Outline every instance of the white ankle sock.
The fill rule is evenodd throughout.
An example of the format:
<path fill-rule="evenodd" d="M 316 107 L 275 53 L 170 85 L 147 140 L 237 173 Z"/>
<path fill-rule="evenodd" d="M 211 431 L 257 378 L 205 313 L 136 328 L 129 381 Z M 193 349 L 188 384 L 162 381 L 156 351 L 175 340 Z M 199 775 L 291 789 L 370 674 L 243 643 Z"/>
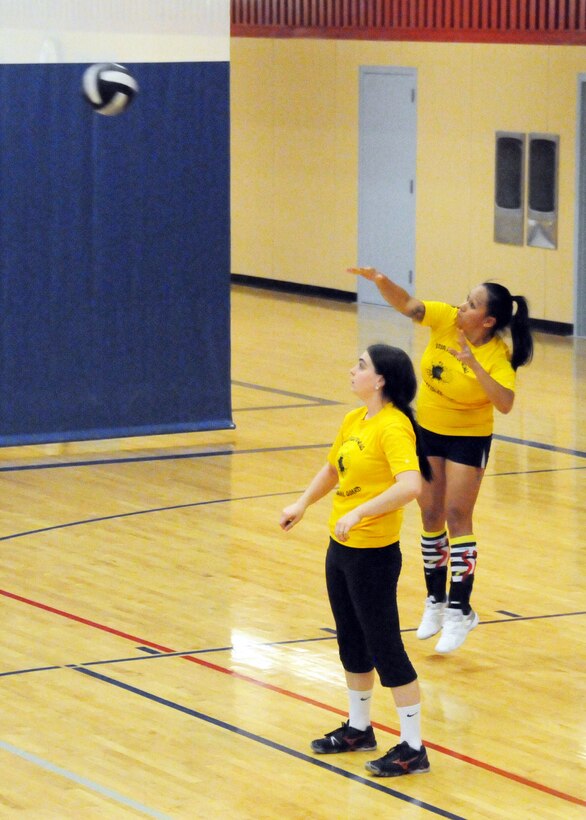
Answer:
<path fill-rule="evenodd" d="M 370 712 L 373 690 L 363 691 L 352 690 L 348 689 L 349 707 L 349 726 L 357 729 L 363 731 L 370 725 Z"/>
<path fill-rule="evenodd" d="M 406 741 L 410 747 L 418 751 L 422 745 L 420 722 L 420 718 L 421 704 L 419 703 L 412 706 L 401 707 L 397 707 L 397 711 L 399 716 L 401 733 L 400 742 Z"/>

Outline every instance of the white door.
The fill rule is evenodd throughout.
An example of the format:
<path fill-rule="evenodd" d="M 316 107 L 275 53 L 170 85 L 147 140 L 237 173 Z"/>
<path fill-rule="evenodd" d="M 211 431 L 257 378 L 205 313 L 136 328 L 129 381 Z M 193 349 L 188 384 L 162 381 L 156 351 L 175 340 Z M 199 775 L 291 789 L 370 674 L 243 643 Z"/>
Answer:
<path fill-rule="evenodd" d="M 412 293 L 414 282 L 415 238 L 416 106 L 416 69 L 375 66 L 363 67 L 360 72 L 359 125 L 358 235 L 358 265 L 375 267 Z M 373 283 L 358 277 L 358 303 L 386 304 Z"/>

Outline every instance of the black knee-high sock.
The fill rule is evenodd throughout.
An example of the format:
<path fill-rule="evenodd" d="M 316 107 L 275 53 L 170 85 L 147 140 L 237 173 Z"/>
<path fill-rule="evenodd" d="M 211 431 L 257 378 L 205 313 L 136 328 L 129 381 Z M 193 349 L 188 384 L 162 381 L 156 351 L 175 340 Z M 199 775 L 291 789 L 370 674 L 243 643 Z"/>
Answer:
<path fill-rule="evenodd" d="M 436 602 L 443 602 L 446 597 L 447 575 L 447 567 L 449 556 L 449 545 L 447 533 L 444 529 L 443 531 L 436 533 L 421 532 L 421 547 L 423 559 L 425 580 L 428 595 Z"/>

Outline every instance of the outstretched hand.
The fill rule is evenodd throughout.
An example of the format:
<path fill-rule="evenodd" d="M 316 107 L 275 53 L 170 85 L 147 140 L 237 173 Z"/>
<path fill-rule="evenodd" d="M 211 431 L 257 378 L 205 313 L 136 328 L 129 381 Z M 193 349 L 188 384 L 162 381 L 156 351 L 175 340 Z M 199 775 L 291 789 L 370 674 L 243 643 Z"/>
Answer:
<path fill-rule="evenodd" d="M 347 269 L 347 272 L 352 274 L 359 275 L 366 279 L 373 282 L 378 272 L 375 268 L 371 267 L 352 267 Z"/>

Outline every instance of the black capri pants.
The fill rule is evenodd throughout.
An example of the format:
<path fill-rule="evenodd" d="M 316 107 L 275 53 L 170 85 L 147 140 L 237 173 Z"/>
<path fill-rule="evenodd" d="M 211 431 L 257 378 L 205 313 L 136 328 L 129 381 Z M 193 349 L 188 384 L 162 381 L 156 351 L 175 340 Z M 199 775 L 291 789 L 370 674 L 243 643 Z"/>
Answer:
<path fill-rule="evenodd" d="M 412 682 L 418 677 L 406 653 L 401 636 L 397 600 L 397 586 L 402 564 L 402 557 L 399 542 L 380 548 L 354 548 L 345 546 L 330 538 L 326 559 L 326 580 L 329 599 L 336 626 L 340 659 L 345 670 L 352 673 L 366 673 L 376 668 L 382 685 L 386 687 L 398 687 Z"/>

